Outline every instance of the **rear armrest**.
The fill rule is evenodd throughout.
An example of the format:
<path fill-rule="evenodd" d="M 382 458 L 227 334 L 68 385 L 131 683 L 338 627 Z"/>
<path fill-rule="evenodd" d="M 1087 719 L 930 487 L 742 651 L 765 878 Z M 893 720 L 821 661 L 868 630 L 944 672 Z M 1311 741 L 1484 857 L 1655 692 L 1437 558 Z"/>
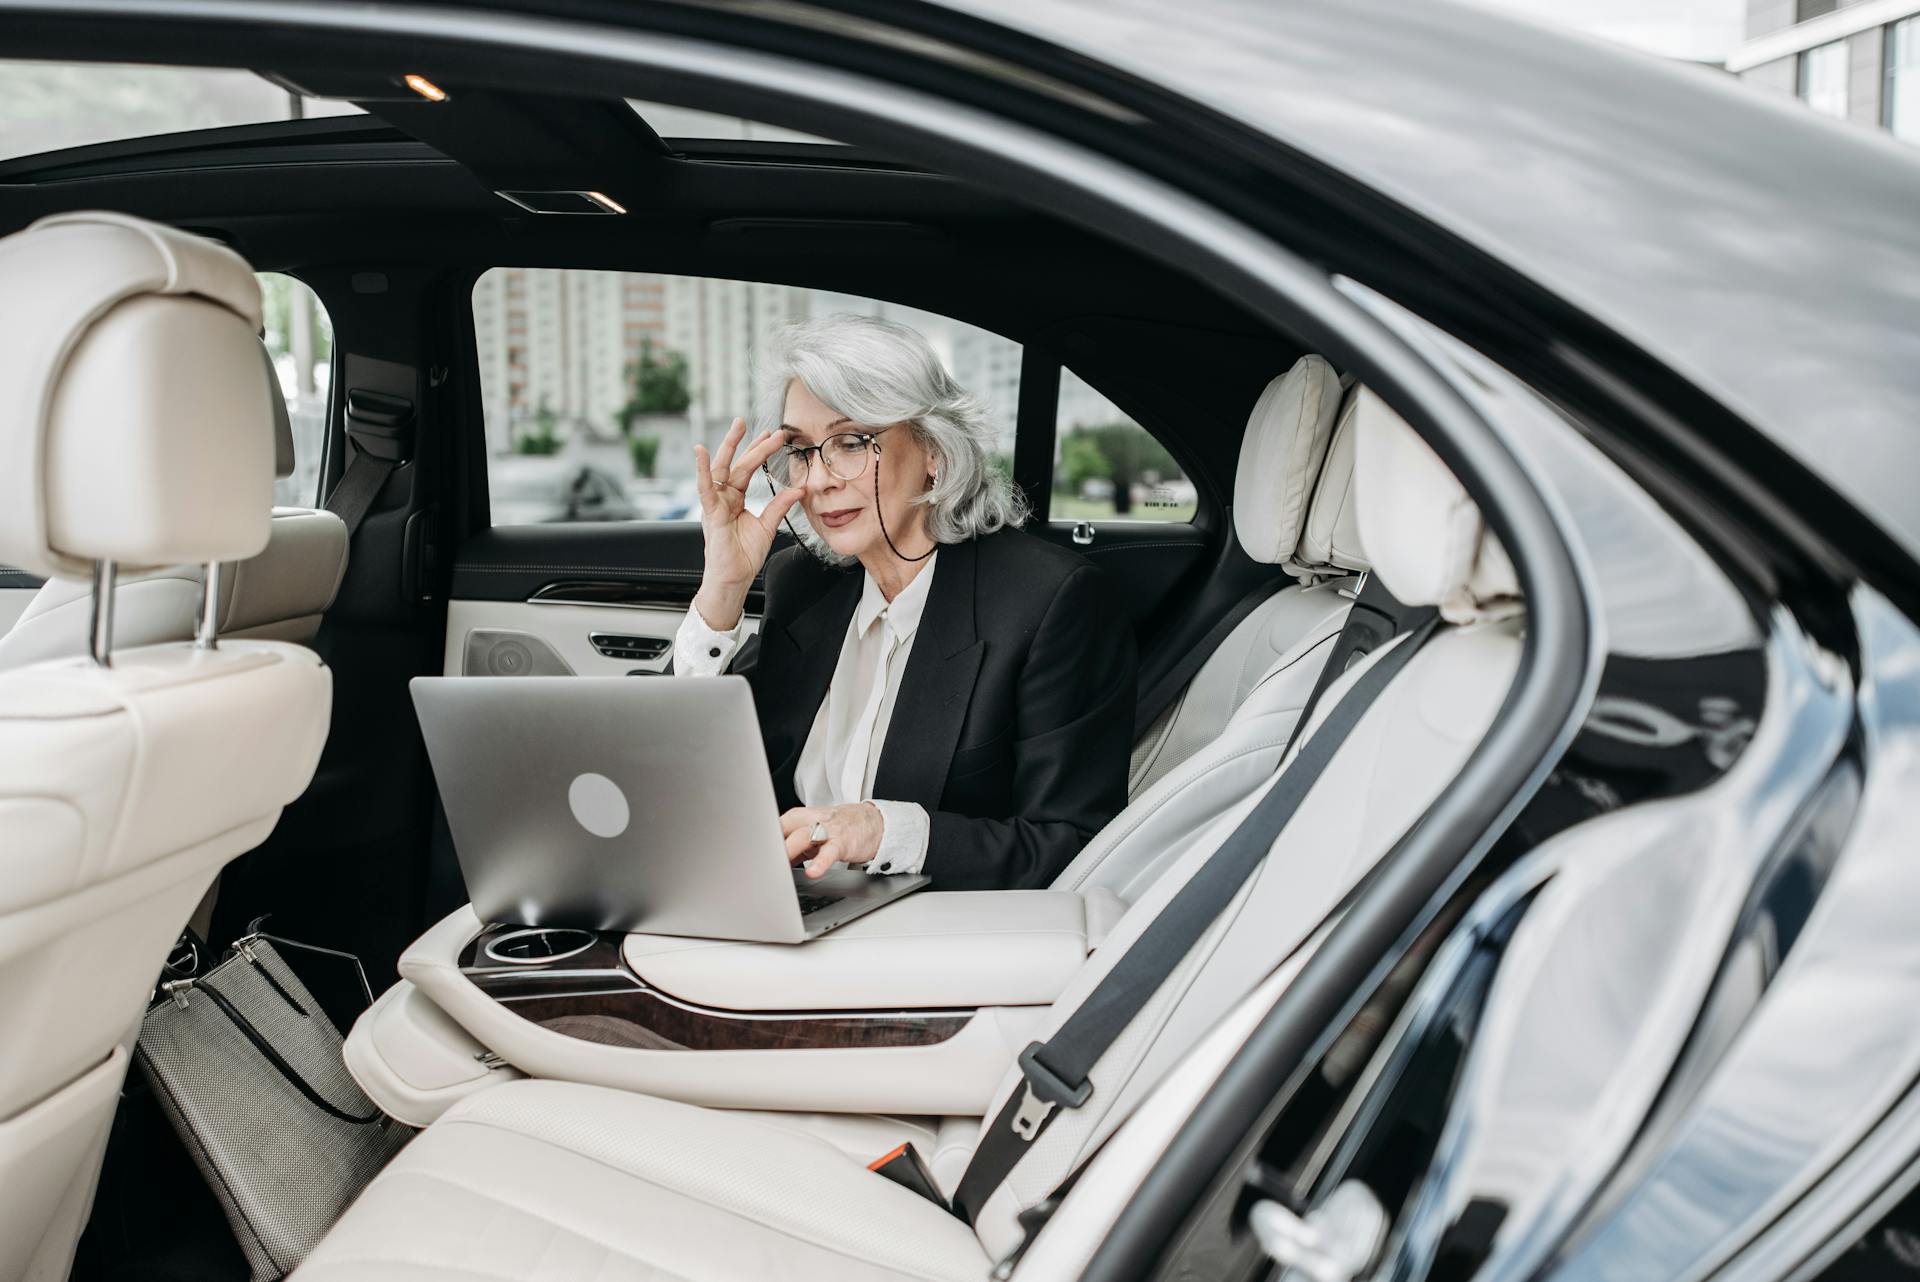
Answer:
<path fill-rule="evenodd" d="M 478 1044 L 527 1075 L 627 1089 L 712 1107 L 978 1117 L 986 1110 L 1010 1059 L 1045 1026 L 1055 997 L 1085 962 L 1086 908 L 1075 892 L 921 893 L 886 906 L 820 939 L 797 945 L 758 945 L 644 936 L 619 949 L 604 948 L 594 972 L 562 960 L 546 981 L 530 966 L 526 983 L 462 968 L 462 959 L 486 928 L 467 906 L 425 932 L 400 958 L 399 973 Z M 859 1090 L 821 1096 L 822 1079 L 861 1083 Z M 385 1077 L 364 1069 L 355 1073 L 364 1083 Z"/>
<path fill-rule="evenodd" d="M 642 934 L 628 935 L 622 951 L 627 965 L 648 985 L 684 1001 L 732 1011 L 855 1010 L 999 1007 L 1050 1004 L 1084 963 L 1088 952 L 1087 908 L 1080 894 L 1066 891 L 939 892 L 921 891 L 846 924 L 827 935 L 800 945 L 746 943 Z"/>

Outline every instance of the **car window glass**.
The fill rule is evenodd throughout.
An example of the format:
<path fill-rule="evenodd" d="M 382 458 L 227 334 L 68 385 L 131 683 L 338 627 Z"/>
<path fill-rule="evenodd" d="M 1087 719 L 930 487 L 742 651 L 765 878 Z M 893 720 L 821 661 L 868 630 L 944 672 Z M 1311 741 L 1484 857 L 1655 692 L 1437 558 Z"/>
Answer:
<path fill-rule="evenodd" d="M 194 130 L 328 115 L 361 114 L 361 109 L 347 102 L 300 97 L 252 72 L 239 70 L 121 64 L 0 60 L 0 160 L 74 147 Z"/>
<path fill-rule="evenodd" d="M 1191 522 L 1197 511 L 1197 490 L 1170 453 L 1148 431 L 1069 369 L 1062 368 L 1056 415 L 1055 458 L 1049 516 L 1056 520 L 1126 520 L 1168 522 Z"/>
<path fill-rule="evenodd" d="M 781 324 L 849 311 L 898 321 L 923 333 L 958 382 L 987 400 L 1000 427 L 995 460 L 1010 472 L 1022 348 L 1013 341 L 940 315 L 853 295 L 768 283 L 613 271 L 502 267 L 484 272 L 473 290 L 473 315 L 488 464 L 489 495 L 493 525 L 586 521 L 697 519 L 692 446 L 715 447 L 736 415 L 753 421 L 753 364 L 768 335 Z M 764 485 L 749 490 L 750 505 L 765 503 Z"/>
<path fill-rule="evenodd" d="M 256 273 L 262 294 L 264 338 L 286 399 L 293 430 L 295 469 L 291 476 L 275 480 L 274 501 L 279 506 L 313 506 L 319 503 L 318 487 L 326 423 L 333 331 L 326 309 L 312 290 L 296 278 L 280 273 Z"/>

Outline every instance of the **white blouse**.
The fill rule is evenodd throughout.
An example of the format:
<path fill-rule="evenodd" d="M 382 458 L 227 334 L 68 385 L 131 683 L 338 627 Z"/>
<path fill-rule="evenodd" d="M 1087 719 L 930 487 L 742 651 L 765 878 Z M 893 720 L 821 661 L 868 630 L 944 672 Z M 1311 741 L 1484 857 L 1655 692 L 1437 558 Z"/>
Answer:
<path fill-rule="evenodd" d="M 930 832 L 928 813 L 919 804 L 872 798 L 872 788 L 900 684 L 924 609 L 938 559 L 937 552 L 889 603 L 870 575 L 865 575 L 861 598 L 849 623 L 832 679 L 795 766 L 795 792 L 804 806 L 830 806 L 871 800 L 883 817 L 883 834 L 877 854 L 865 867 L 870 874 L 917 873 L 924 864 Z M 721 673 L 742 641 L 744 621 L 725 633 L 711 628 L 695 609 L 689 609 L 674 641 L 674 674 L 705 677 Z"/>

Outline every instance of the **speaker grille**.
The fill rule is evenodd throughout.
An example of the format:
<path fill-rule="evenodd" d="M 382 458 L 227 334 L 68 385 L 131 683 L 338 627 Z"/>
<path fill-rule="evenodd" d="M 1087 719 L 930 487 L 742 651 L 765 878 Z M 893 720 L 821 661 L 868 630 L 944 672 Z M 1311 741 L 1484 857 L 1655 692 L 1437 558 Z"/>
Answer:
<path fill-rule="evenodd" d="M 559 676 L 574 675 L 574 670 L 546 642 L 535 636 L 520 631 L 497 629 L 478 629 L 468 632 L 462 672 L 471 676 Z"/>

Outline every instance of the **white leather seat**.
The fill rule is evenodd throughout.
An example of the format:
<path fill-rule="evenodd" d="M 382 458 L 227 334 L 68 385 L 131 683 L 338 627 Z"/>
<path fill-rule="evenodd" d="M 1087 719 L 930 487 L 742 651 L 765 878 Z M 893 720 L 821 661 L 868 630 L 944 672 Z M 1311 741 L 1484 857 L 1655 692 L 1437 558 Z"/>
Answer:
<path fill-rule="evenodd" d="M 1361 549 L 1354 498 L 1355 423 L 1364 388 L 1342 397 L 1337 379 L 1323 358 L 1309 355 L 1269 386 L 1249 422 L 1236 479 L 1235 531 L 1250 556 L 1285 568 L 1299 580 L 1263 602 L 1226 637 L 1153 733 L 1137 748 L 1129 805 L 1092 839 L 1049 887 L 1088 895 L 1090 914 L 1109 896 L 1130 904 L 1222 815 L 1261 789 L 1276 769 L 1347 617 L 1367 560 Z"/>
<path fill-rule="evenodd" d="M 219 575 L 218 631 L 221 637 L 271 639 L 304 644 L 311 641 L 336 594 L 345 571 L 348 545 L 347 529 L 339 517 L 322 509 L 274 508 L 267 547 L 252 559 L 224 564 Z M 120 577 L 114 605 L 116 643 L 128 648 L 192 639 L 205 571 L 201 565 L 176 565 Z M 10 629 L 0 635 L 0 671 L 47 659 L 86 654 L 91 594 L 89 582 L 52 577 L 38 590 Z M 275 476 L 291 476 L 295 463 L 290 419 L 276 379 L 270 379 L 275 446 Z"/>
<path fill-rule="evenodd" d="M 0 1189 L 0 1280 L 64 1277 L 87 1210 L 134 1034 L 166 952 L 222 862 L 259 843 L 311 778 L 328 727 L 331 679 L 311 651 L 275 642 L 236 642 L 213 650 L 186 643 L 122 650 L 104 667 L 88 657 L 51 660 L 0 673 Z M 258 349 L 259 293 L 250 268 L 236 254 L 205 240 L 121 215 L 73 214 L 42 220 L 0 245 L 0 559 L 49 578 L 74 579 L 118 563 L 134 569 L 256 556 L 267 540 L 274 465 L 272 388 Z"/>
<path fill-rule="evenodd" d="M 1248 995 L 1277 981 L 1346 891 L 1400 838 L 1454 775 L 1493 720 L 1519 663 L 1521 608 L 1511 566 L 1462 489 L 1430 450 L 1373 397 L 1355 404 L 1360 533 L 1378 574 L 1403 603 L 1439 606 L 1447 622 L 1369 708 L 1246 886 L 1093 1069 L 1089 1103 L 1058 1117 L 984 1206 L 971 1233 L 935 1206 L 903 1194 L 824 1141 L 755 1119 L 586 1086 L 522 1080 L 490 1088 L 455 1106 L 379 1176 L 297 1275 L 318 1280 L 678 1276 L 684 1278 L 976 1277 L 1017 1243 L 1016 1213 L 1050 1195 Z M 1049 1028 L 1057 1028 L 1255 803 L 1258 793 L 1220 817 L 1128 910 L 1054 1007 Z M 1312 729 L 1387 647 L 1363 660 L 1331 685 Z M 1023 1080 L 1011 1064 L 989 1118 Z"/>
<path fill-rule="evenodd" d="M 1181 693 L 1142 734 L 1132 754 L 1127 795 L 1132 801 L 1218 738 L 1241 705 L 1257 689 L 1270 715 L 1299 714 L 1318 678 L 1331 641 L 1345 623 L 1357 574 L 1368 569 L 1354 532 L 1351 434 L 1340 429 L 1343 395 L 1338 376 L 1324 357 L 1308 354 L 1267 385 L 1248 417 L 1236 473 L 1232 513 L 1238 542 L 1252 560 L 1282 568 L 1297 579 L 1260 603 L 1223 639 Z"/>

